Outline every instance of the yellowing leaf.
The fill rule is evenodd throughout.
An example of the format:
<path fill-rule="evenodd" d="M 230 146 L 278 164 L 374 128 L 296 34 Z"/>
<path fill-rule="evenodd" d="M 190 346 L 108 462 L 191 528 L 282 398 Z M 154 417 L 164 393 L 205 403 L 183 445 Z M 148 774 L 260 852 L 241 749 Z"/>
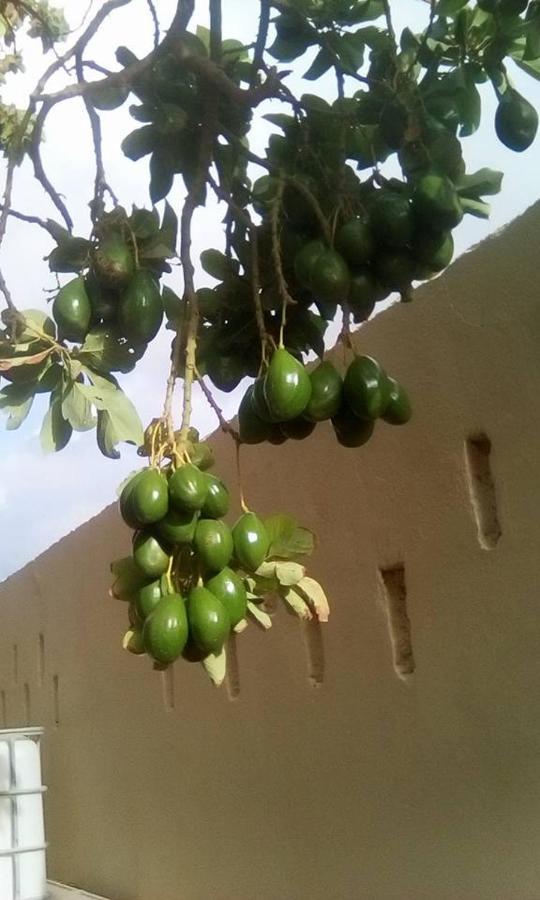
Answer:
<path fill-rule="evenodd" d="M 269 615 L 262 610 L 254 603 L 248 600 L 247 605 L 249 612 L 259 625 L 265 630 L 269 630 L 272 626 L 272 621 Z"/>
<path fill-rule="evenodd" d="M 217 686 L 221 686 L 226 676 L 226 651 L 224 646 L 219 655 L 211 654 L 202 661 L 202 664 L 206 672 L 212 681 Z"/>
<path fill-rule="evenodd" d="M 311 610 L 303 596 L 298 592 L 297 586 L 288 588 L 282 595 L 284 599 L 298 617 L 303 620 L 308 621 L 313 618 Z"/>
<path fill-rule="evenodd" d="M 297 583 L 296 588 L 306 598 L 320 622 L 327 622 L 329 617 L 330 610 L 328 600 L 324 591 L 320 584 L 313 578 L 307 576 Z"/>

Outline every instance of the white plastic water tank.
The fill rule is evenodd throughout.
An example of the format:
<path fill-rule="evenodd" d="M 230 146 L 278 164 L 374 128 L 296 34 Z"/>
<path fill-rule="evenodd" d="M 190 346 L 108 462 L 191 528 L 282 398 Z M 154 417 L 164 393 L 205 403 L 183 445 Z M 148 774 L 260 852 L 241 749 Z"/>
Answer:
<path fill-rule="evenodd" d="M 43 794 L 46 789 L 42 784 L 40 751 L 41 727 L 0 731 L 0 900 L 44 900 L 47 896 L 46 869 L 46 851 L 43 809 Z"/>

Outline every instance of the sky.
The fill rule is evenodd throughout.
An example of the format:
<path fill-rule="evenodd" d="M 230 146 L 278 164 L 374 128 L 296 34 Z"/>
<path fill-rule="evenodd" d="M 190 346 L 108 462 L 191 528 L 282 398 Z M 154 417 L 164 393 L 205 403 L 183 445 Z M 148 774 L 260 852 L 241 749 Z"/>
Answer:
<path fill-rule="evenodd" d="M 59 454 L 43 455 L 39 442 L 39 431 L 45 406 L 39 402 L 19 431 L 6 432 L 0 419 L 0 580 L 6 578 L 74 528 L 95 515 L 114 500 L 117 483 L 142 463 L 132 448 L 123 446 L 121 461 L 107 460 L 97 452 L 94 433 L 75 434 L 68 447 Z M 503 192 L 493 199 L 490 221 L 466 218 L 455 234 L 457 254 L 462 253 L 519 215 L 540 196 L 538 169 L 538 142 L 525 154 L 515 154 L 503 147 L 494 136 L 493 120 L 496 104 L 489 84 L 482 89 L 483 119 L 478 133 L 464 141 L 468 172 L 486 166 L 504 171 Z M 59 191 L 68 199 L 78 234 L 85 236 L 89 233 L 88 201 L 92 194 L 93 176 L 90 133 L 80 99 L 59 104 L 49 118 L 43 155 L 46 170 Z M 45 308 L 55 282 L 42 258 L 52 249 L 48 235 L 37 228 L 11 219 L 2 249 L 2 269 L 19 308 Z M 121 141 L 136 125 L 128 114 L 129 102 L 120 110 L 102 114 L 106 174 L 123 205 L 149 206 L 147 160 L 133 163 L 125 159 L 120 148 Z M 125 8 L 115 11 L 89 47 L 92 57 L 108 68 L 116 68 L 114 53 L 118 44 L 123 42 L 141 57 L 152 48 L 152 29 L 146 0 L 135 0 Z M 144 424 L 161 412 L 169 363 L 170 331 L 159 335 L 136 370 L 122 381 L 126 392 L 136 404 Z M 13 207 L 39 216 L 59 218 L 25 164 L 16 173 Z M 258 4 L 237 0 L 223 0 L 224 36 L 252 42 Z M 222 247 L 220 222 L 224 211 L 214 204 L 196 214 L 194 230 L 194 260 L 208 246 Z M 27 70 L 24 79 L 15 78 L 9 87 L 10 98 L 21 106 L 49 60 L 43 58 L 32 41 L 25 53 Z M 397 32 L 406 26 L 415 31 L 425 26 L 427 5 L 421 0 L 391 0 Z M 204 435 L 214 430 L 217 424 L 203 397 L 196 391 L 194 423 Z M 540 86 L 514 67 L 512 74 L 515 86 L 539 109 Z M 216 398 L 228 416 L 235 414 L 243 388 L 228 395 L 216 393 Z M 73 29 L 81 22 L 81 0 L 66 0 L 63 7 Z M 267 142 L 268 124 L 258 123 L 252 138 L 253 150 L 262 150 Z M 163 27 L 173 17 L 174 0 L 155 0 Z M 198 0 L 193 23 L 207 24 L 207 3 Z M 178 178 L 169 199 L 178 211 L 183 197 Z M 168 277 L 168 283 L 181 292 L 180 270 Z M 333 83 L 322 79 L 315 88 L 323 93 L 333 90 Z M 213 283 L 199 268 L 197 286 Z M 296 73 L 287 80 L 293 89 L 300 84 Z M 60 88 L 67 82 L 64 72 L 55 85 Z M 311 54 L 302 61 L 301 72 L 308 68 Z M 259 109 L 259 117 L 271 109 L 271 103 Z M 328 336 L 331 344 L 336 335 L 335 327 Z"/>

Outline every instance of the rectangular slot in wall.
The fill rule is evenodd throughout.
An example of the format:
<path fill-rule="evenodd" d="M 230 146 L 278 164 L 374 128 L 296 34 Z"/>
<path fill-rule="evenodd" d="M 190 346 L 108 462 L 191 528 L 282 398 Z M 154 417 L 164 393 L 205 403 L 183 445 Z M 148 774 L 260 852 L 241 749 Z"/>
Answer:
<path fill-rule="evenodd" d="M 482 433 L 468 437 L 465 443 L 465 458 L 467 478 L 470 498 L 476 524 L 479 544 L 483 549 L 490 550 L 496 546 L 502 534 L 498 515 L 495 484 L 492 473 L 490 458 L 492 446 L 489 437 Z"/>
<path fill-rule="evenodd" d="M 162 694 L 164 706 L 167 712 L 171 712 L 175 707 L 175 694 L 174 671 L 173 667 L 169 666 L 168 668 L 161 672 L 162 686 Z"/>
<path fill-rule="evenodd" d="M 59 679 L 58 675 L 53 675 L 53 707 L 54 723 L 57 728 L 60 724 L 60 708 L 59 685 Z"/>
<path fill-rule="evenodd" d="M 230 636 L 227 646 L 227 670 L 225 683 L 228 697 L 231 701 L 235 700 L 239 697 L 240 691 L 240 678 L 236 635 L 233 631 Z"/>
<path fill-rule="evenodd" d="M 394 669 L 400 678 L 405 679 L 415 671 L 415 665 L 411 633 L 411 625 L 407 609 L 407 593 L 405 575 L 405 568 L 401 563 L 397 565 L 379 570 L 379 577 L 384 597 L 390 639 L 392 648 Z"/>
<path fill-rule="evenodd" d="M 43 633 L 40 633 L 38 640 L 38 683 L 40 687 L 43 687 L 44 682 L 45 678 L 45 641 Z"/>
<path fill-rule="evenodd" d="M 312 688 L 320 688 L 324 681 L 325 667 L 325 659 L 323 639 L 321 623 L 316 618 L 308 621 L 302 620 L 301 624 L 307 657 L 308 669 L 308 681 Z"/>
<path fill-rule="evenodd" d="M 5 728 L 7 727 L 7 708 L 6 693 L 4 689 L 0 693 L 1 715 L 2 727 Z"/>
<path fill-rule="evenodd" d="M 24 716 L 25 724 L 29 726 L 31 719 L 31 713 L 30 692 L 30 688 L 28 683 L 24 683 Z"/>

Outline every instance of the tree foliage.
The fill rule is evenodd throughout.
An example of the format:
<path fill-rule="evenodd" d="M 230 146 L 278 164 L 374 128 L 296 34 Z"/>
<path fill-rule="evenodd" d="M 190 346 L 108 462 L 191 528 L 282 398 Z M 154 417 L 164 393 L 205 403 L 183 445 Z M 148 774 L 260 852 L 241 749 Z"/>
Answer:
<path fill-rule="evenodd" d="M 265 594 L 278 592 L 299 617 L 327 620 L 327 599 L 296 558 L 312 550 L 313 536 L 284 515 L 263 522 L 241 497 L 243 515 L 232 530 L 221 521 L 228 509 L 228 489 L 208 471 L 212 453 L 191 426 L 193 384 L 197 381 L 235 445 L 307 438 L 321 421 L 330 420 L 343 447 L 359 447 L 370 438 L 377 418 L 397 426 L 408 422 L 412 410 L 405 388 L 375 360 L 355 354 L 353 326 L 367 320 L 377 304 L 396 291 L 408 303 L 415 285 L 445 270 L 453 255 L 453 233 L 465 215 L 489 216 L 489 197 L 501 189 L 502 174 L 485 167 L 470 173 L 464 155 L 465 139 L 480 127 L 483 90 L 492 87 L 498 102 L 493 131 L 506 146 L 521 153 L 534 143 L 538 114 L 511 82 L 512 63 L 540 78 L 540 0 L 430 0 L 421 33 L 394 31 L 391 0 L 259 0 L 259 28 L 248 45 L 222 33 L 222 0 L 209 0 L 210 29 L 194 22 L 194 0 L 179 2 L 171 23 L 159 23 L 159 3 L 148 2 L 154 26 L 154 47 L 140 59 L 126 45 L 116 48 L 117 70 L 111 73 L 85 53 L 88 44 L 112 12 L 131 0 L 107 0 L 71 44 L 64 16 L 47 2 L 0 2 L 1 79 L 16 78 L 23 65 L 16 37 L 25 30 L 51 59 L 24 110 L 0 102 L 0 143 L 7 163 L 0 240 L 10 215 L 45 229 L 52 238 L 48 266 L 61 280 L 50 314 L 19 308 L 0 274 L 0 288 L 6 301 L 0 334 L 1 405 L 9 428 L 19 428 L 39 393 L 50 396 L 40 438 L 45 450 L 62 450 L 76 430 L 94 429 L 100 452 L 117 459 L 121 442 L 135 443 L 150 464 L 121 487 L 121 514 L 134 532 L 134 556 L 114 564 L 113 595 L 130 601 L 130 629 L 123 644 L 135 653 L 147 651 L 161 667 L 177 658 L 200 659 L 216 682 L 224 678 L 224 641 L 230 629 L 243 630 L 248 613 L 266 628 L 271 621 L 260 604 Z M 40 154 L 48 113 L 60 103 L 84 103 L 92 129 L 95 165 L 88 235 L 75 235 L 68 204 L 48 178 Z M 101 150 L 101 112 L 128 104 L 134 125 L 121 146 L 128 160 L 148 159 L 148 208 L 123 209 L 106 177 Z M 173 336 L 164 407 L 145 431 L 117 379 L 133 370 L 164 321 Z M 205 249 L 199 261 L 215 287 L 197 286 L 190 242 L 195 215 L 211 194 L 224 205 L 223 249 Z M 43 220 L 14 208 L 19 165 L 29 156 L 36 176 L 55 209 L 54 218 Z M 326 328 L 338 315 L 342 321 L 341 339 L 352 355 L 344 377 L 324 358 Z M 251 378 L 240 407 L 238 430 L 223 420 L 211 388 L 229 391 Z M 249 137 L 260 115 L 272 128 L 264 156 L 253 153 Z M 176 178 L 185 184 L 184 204 L 176 212 L 167 199 Z M 178 253 L 182 277 L 174 288 L 162 283 Z M 62 69 L 74 75 L 62 89 L 51 92 L 49 83 Z M 287 82 L 291 69 L 302 74 L 303 91 L 293 93 Z M 178 384 L 182 391 L 182 420 L 174 422 L 173 400 Z M 310 372 L 304 365 L 310 353 L 321 360 Z M 333 77 L 334 93 L 318 87 Z"/>

